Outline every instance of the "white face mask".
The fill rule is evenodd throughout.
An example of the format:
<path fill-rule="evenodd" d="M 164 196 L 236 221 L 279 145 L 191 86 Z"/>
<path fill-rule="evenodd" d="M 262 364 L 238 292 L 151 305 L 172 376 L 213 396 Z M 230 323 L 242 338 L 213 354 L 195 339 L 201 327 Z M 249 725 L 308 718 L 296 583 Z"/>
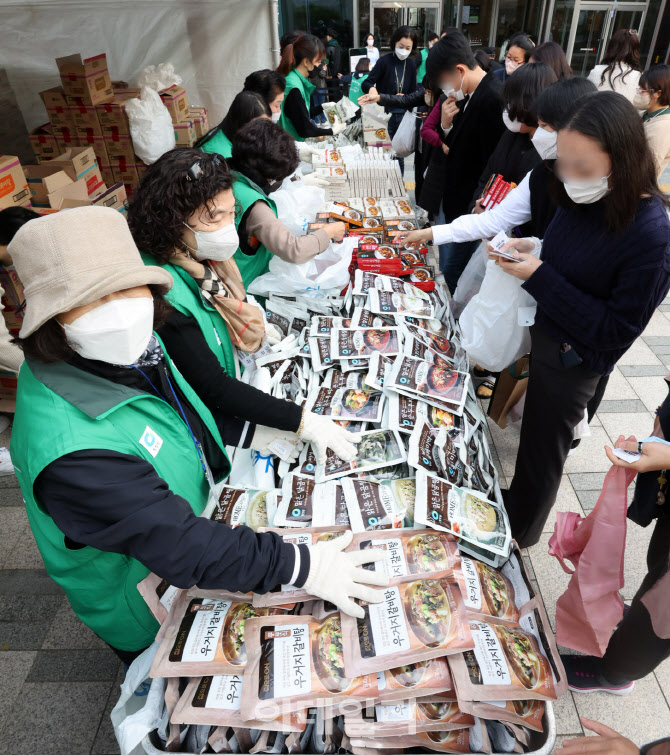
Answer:
<path fill-rule="evenodd" d="M 198 260 L 209 260 L 222 262 L 232 257 L 239 247 L 239 238 L 234 223 L 222 227 L 213 231 L 196 231 L 185 223 L 183 224 L 191 230 L 195 237 L 197 248 L 193 249 L 189 247 Z"/>
<path fill-rule="evenodd" d="M 519 133 L 521 129 L 522 123 L 516 119 L 514 120 L 510 119 L 508 113 L 507 109 L 505 109 L 502 114 L 502 118 L 505 125 L 508 130 L 515 133 Z"/>
<path fill-rule="evenodd" d="M 99 306 L 76 319 L 73 323 L 62 325 L 69 344 L 77 354 L 83 357 L 116 365 L 129 365 L 135 363 L 146 350 L 152 335 L 154 314 L 154 303 L 151 297 L 115 299 Z"/>
<path fill-rule="evenodd" d="M 557 155 L 557 132 L 551 132 L 539 126 L 532 137 L 532 141 L 541 159 L 546 160 L 556 159 Z"/>
<path fill-rule="evenodd" d="M 510 75 L 519 68 L 522 64 L 506 58 L 505 63 L 505 67 L 507 75 Z"/>
<path fill-rule="evenodd" d="M 404 60 L 408 58 L 411 53 L 411 50 L 408 50 L 404 48 L 396 46 L 395 50 L 395 54 L 400 60 Z"/>
<path fill-rule="evenodd" d="M 273 123 L 277 123 L 280 119 L 281 115 L 281 111 L 277 112 L 273 112 L 271 116 L 271 119 Z"/>
<path fill-rule="evenodd" d="M 633 106 L 637 109 L 646 111 L 649 107 L 651 103 L 651 95 L 648 91 L 644 93 L 636 93 L 632 101 Z"/>
<path fill-rule="evenodd" d="M 367 46 L 371 48 L 374 47 L 374 39 L 368 39 L 367 42 Z"/>
<path fill-rule="evenodd" d="M 562 179 L 566 192 L 571 200 L 578 204 L 590 204 L 597 201 L 609 193 L 610 189 L 608 183 L 609 175 L 595 179 L 587 179 L 579 181 L 566 181 Z"/>
<path fill-rule="evenodd" d="M 463 100 L 465 96 L 463 90 L 464 75 L 462 75 L 460 87 L 458 91 L 448 87 L 442 87 L 442 90 L 447 97 L 451 97 L 458 101 Z"/>

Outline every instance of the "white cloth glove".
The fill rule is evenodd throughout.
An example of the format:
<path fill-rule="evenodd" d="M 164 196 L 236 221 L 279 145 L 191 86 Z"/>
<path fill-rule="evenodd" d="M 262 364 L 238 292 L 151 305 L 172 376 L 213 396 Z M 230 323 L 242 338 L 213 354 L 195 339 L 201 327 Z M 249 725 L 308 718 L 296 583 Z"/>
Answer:
<path fill-rule="evenodd" d="M 302 162 L 311 163 L 312 161 L 312 155 L 319 151 L 304 142 L 296 142 L 299 158 Z"/>
<path fill-rule="evenodd" d="M 316 455 L 318 464 L 325 464 L 327 448 L 330 448 L 341 460 L 346 462 L 354 459 L 358 453 L 354 444 L 360 441 L 360 433 L 351 433 L 330 419 L 311 412 L 305 412 L 303 426 L 300 436 L 302 440 L 311 442 Z"/>
<path fill-rule="evenodd" d="M 330 182 L 327 177 L 313 173 L 311 173 L 302 177 L 302 180 L 305 185 L 317 187 L 321 188 L 325 188 L 329 186 Z"/>
<path fill-rule="evenodd" d="M 345 553 L 342 551 L 352 542 L 353 534 L 350 530 L 332 540 L 318 543 L 309 547 L 310 559 L 310 569 L 304 588 L 309 594 L 335 604 L 342 611 L 357 618 L 364 618 L 364 610 L 351 599 L 356 598 L 369 603 L 380 603 L 384 598 L 383 591 L 373 589 L 367 585 L 386 587 L 389 582 L 388 577 L 380 572 L 359 568 L 362 564 L 378 562 L 386 558 L 385 549 L 367 549 Z"/>
<path fill-rule="evenodd" d="M 331 126 L 333 133 L 334 137 L 335 136 L 346 129 L 348 125 L 340 123 L 336 123 Z"/>
<path fill-rule="evenodd" d="M 250 444 L 250 448 L 265 456 L 275 453 L 269 446 L 274 441 L 285 441 L 284 444 L 287 448 L 290 442 L 297 442 L 290 452 L 282 457 L 286 461 L 293 461 L 297 460 L 303 445 L 296 433 L 289 431 L 284 431 L 261 425 L 256 425 L 252 439 Z"/>
<path fill-rule="evenodd" d="M 266 339 L 269 345 L 273 346 L 279 343 L 283 340 L 284 336 L 278 328 L 272 324 L 266 322 L 265 327 L 265 331 Z"/>

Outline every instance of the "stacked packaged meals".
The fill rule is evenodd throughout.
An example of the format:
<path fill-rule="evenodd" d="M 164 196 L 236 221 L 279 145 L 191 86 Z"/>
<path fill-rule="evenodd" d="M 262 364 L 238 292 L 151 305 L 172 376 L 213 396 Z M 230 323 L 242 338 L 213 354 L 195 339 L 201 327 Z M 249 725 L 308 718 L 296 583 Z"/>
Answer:
<path fill-rule="evenodd" d="M 279 461 L 258 481 L 223 486 L 217 506 L 205 515 L 230 526 L 248 525 L 256 531 L 276 531 L 286 542 L 313 544 L 352 530 L 355 536 L 348 550 L 379 548 L 387 558 L 366 568 L 382 569 L 390 579 L 380 604 L 363 604 L 364 618 L 355 619 L 290 584 L 263 595 L 173 588 L 151 574 L 139 587 L 161 627 L 151 677 L 167 677 L 165 725 L 160 733 L 170 749 L 188 752 L 336 752 L 338 748 L 363 755 L 415 748 L 438 752 L 525 752 L 543 743 L 545 701 L 554 700 L 566 690 L 565 676 L 542 602 L 532 585 L 510 531 L 486 435 L 486 423 L 473 394 L 467 359 L 442 286 L 427 293 L 400 279 L 356 270 L 353 282 L 340 298 L 269 297 L 266 316 L 285 336 L 283 343 L 247 364 L 258 386 L 361 433 L 355 460 L 346 463 L 329 451 L 325 464 L 319 465 L 310 445 L 303 446 L 297 462 Z"/>

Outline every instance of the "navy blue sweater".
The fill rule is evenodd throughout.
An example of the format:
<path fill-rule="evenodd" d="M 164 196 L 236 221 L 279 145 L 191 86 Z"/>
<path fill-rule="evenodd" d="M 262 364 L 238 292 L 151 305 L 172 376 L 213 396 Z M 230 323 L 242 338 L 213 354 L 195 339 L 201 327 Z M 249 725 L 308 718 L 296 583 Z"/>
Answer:
<path fill-rule="evenodd" d="M 368 93 L 371 87 L 375 87 L 380 94 L 395 95 L 399 93 L 408 94 L 417 90 L 416 64 L 412 57 L 401 62 L 393 51 L 380 57 L 367 78 L 361 85 L 364 93 Z M 404 112 L 406 108 L 390 105 L 385 107 L 386 112 Z"/>
<path fill-rule="evenodd" d="M 670 220 L 659 196 L 640 200 L 634 221 L 623 233 L 615 234 L 604 230 L 602 202 L 566 209 L 558 209 L 544 236 L 542 254 L 543 263 L 522 286 L 538 301 L 536 324 L 557 340 L 571 344 L 583 360 L 584 366 L 602 375 L 609 374 L 619 359 L 643 331 L 658 305 L 663 301 L 670 287 Z"/>

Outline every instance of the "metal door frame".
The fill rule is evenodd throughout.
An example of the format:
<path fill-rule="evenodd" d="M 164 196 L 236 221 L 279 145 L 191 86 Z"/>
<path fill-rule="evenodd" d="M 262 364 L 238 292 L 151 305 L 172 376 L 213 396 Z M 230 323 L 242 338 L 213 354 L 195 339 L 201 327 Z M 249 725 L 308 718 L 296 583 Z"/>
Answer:
<path fill-rule="evenodd" d="M 402 21 L 401 25 L 406 24 L 408 17 L 408 8 L 414 8 L 433 9 L 437 11 L 437 26 L 436 31 L 439 33 L 442 21 L 442 0 L 370 0 L 370 9 L 369 32 L 374 34 L 374 13 L 376 9 L 389 8 L 403 11 L 401 17 Z"/>
<path fill-rule="evenodd" d="M 611 31 L 614 17 L 618 11 L 628 11 L 641 12 L 642 16 L 638 29 L 638 36 L 641 36 L 646 18 L 648 7 L 648 2 L 610 2 L 587 1 L 575 0 L 573 14 L 566 52 L 567 60 L 571 62 L 580 12 L 589 10 L 609 12 L 605 18 L 605 26 L 603 32 L 603 36 L 606 42 L 604 47 L 606 48 L 611 36 Z M 546 34 L 548 34 L 550 26 L 548 16 Z M 550 14 L 553 10 L 553 1 L 550 8 Z M 596 60 L 595 65 L 599 64 L 601 60 Z"/>

